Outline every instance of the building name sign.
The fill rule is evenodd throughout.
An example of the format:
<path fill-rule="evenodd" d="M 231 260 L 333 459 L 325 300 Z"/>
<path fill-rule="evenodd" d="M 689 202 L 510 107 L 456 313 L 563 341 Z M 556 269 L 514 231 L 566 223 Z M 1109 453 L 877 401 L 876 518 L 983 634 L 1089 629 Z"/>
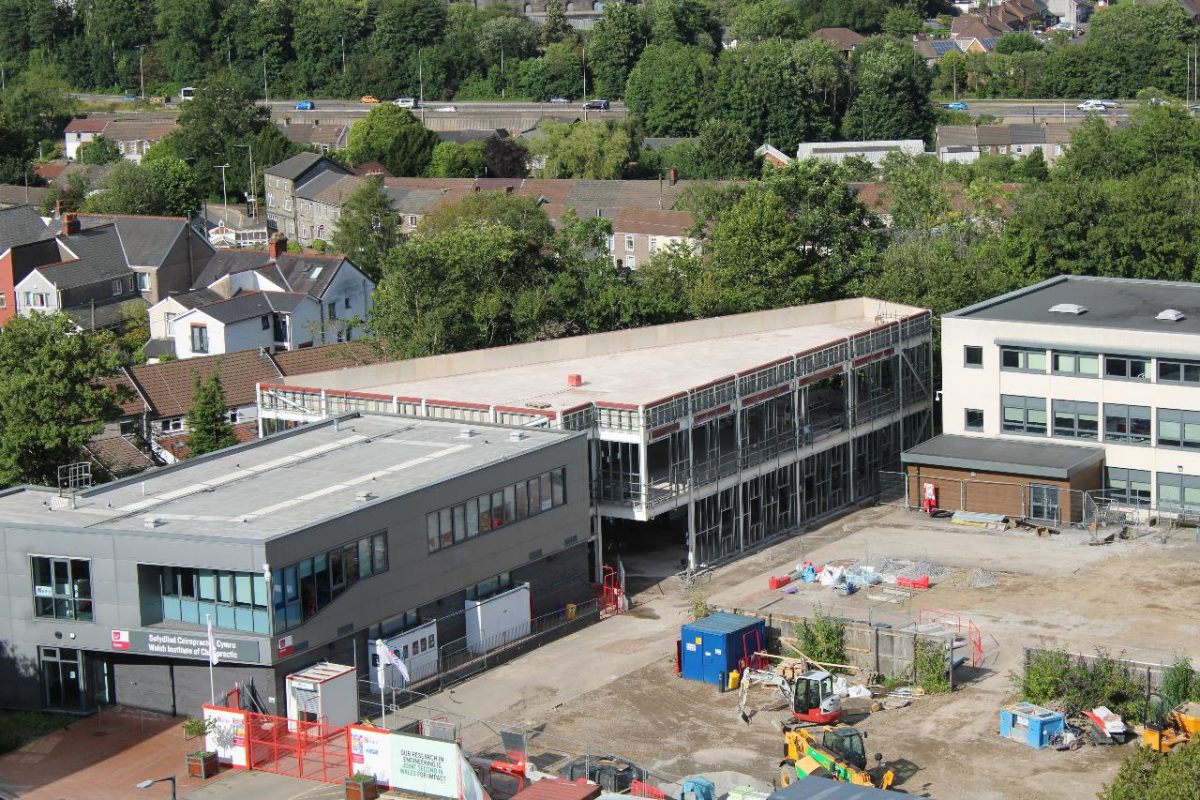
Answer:
<path fill-rule="evenodd" d="M 202 660 L 207 661 L 209 656 L 207 633 L 195 633 L 165 632 L 140 630 L 113 630 L 112 635 L 112 649 L 133 653 Z M 218 657 L 221 662 L 236 662 L 261 663 L 259 640 L 233 638 L 217 635 L 215 639 Z"/>

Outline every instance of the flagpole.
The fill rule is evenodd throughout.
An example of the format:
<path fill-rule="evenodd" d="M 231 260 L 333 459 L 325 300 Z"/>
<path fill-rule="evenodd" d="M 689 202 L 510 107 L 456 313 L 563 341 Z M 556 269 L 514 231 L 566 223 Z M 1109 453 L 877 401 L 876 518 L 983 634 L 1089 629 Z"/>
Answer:
<path fill-rule="evenodd" d="M 210 703 L 215 706 L 215 685 L 214 672 L 215 640 L 213 636 L 211 614 L 206 614 L 206 621 L 208 626 L 209 638 L 209 646 L 210 650 L 209 657 L 210 689 Z"/>

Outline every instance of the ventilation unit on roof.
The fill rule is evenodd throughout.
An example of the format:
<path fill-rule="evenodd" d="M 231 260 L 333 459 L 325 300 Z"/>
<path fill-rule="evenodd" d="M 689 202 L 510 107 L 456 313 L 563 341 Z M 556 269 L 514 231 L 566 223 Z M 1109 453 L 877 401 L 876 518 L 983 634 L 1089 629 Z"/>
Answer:
<path fill-rule="evenodd" d="M 1072 303 L 1058 303 L 1049 308 L 1049 312 L 1056 313 L 1079 315 L 1087 312 L 1087 308 L 1081 305 Z"/>
<path fill-rule="evenodd" d="M 527 437 L 522 431 L 518 430 L 514 430 L 509 432 L 509 441 L 514 442 L 518 442 L 523 440 Z"/>
<path fill-rule="evenodd" d="M 355 500 L 360 503 L 364 503 L 374 499 L 374 495 L 369 491 L 361 491 L 356 493 Z"/>
<path fill-rule="evenodd" d="M 460 429 L 460 431 L 456 438 L 461 439 L 468 439 L 473 437 L 477 434 L 475 430 L 466 426 L 465 428 Z"/>
<path fill-rule="evenodd" d="M 1185 319 L 1185 315 L 1180 310 L 1169 308 L 1161 311 L 1156 315 L 1155 319 L 1161 321 L 1168 321 L 1177 322 Z"/>

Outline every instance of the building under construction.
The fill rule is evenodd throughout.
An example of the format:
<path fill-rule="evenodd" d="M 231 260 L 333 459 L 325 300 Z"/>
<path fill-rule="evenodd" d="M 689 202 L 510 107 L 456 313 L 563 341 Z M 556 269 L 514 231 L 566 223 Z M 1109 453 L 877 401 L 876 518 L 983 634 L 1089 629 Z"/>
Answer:
<path fill-rule="evenodd" d="M 364 410 L 461 421 L 464 426 L 487 423 L 586 430 L 590 437 L 593 569 L 600 572 L 605 534 L 619 531 L 626 537 L 669 530 L 675 547 L 686 541 L 686 567 L 696 569 L 740 554 L 781 533 L 877 495 L 882 470 L 898 468 L 900 452 L 932 435 L 931 314 L 926 310 L 862 297 L 819 304 L 307 374 L 303 386 L 259 385 L 259 416 L 262 433 L 351 411 Z M 634 525 L 654 520 L 668 525 Z"/>

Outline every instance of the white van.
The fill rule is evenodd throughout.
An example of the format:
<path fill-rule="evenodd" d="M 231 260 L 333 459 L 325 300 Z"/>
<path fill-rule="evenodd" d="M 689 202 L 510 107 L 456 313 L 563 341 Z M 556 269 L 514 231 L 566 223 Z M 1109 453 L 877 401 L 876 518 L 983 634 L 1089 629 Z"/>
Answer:
<path fill-rule="evenodd" d="M 402 97 L 394 100 L 393 104 L 398 107 L 412 109 L 417 107 L 417 103 L 415 99 L 410 97 Z"/>
<path fill-rule="evenodd" d="M 181 101 L 186 101 L 194 99 L 196 91 L 194 87 L 184 87 L 180 89 L 180 97 Z"/>

